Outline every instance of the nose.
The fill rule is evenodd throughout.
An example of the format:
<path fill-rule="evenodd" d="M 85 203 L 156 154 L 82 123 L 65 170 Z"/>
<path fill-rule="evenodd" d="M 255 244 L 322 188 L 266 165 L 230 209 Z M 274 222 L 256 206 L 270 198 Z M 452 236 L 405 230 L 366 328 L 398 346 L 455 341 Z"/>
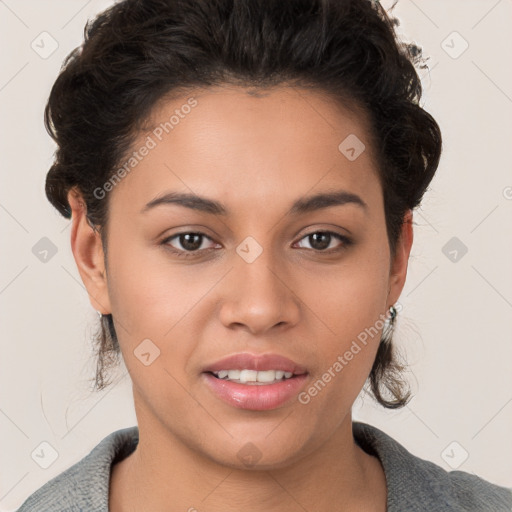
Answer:
<path fill-rule="evenodd" d="M 271 256 L 270 251 L 265 250 L 251 263 L 236 255 L 234 259 L 234 266 L 223 284 L 224 288 L 222 292 L 223 300 L 220 310 L 220 320 L 228 328 L 238 327 L 246 329 L 254 335 L 264 334 L 273 329 L 283 329 L 298 324 L 300 313 L 300 301 L 293 291 L 292 277 L 289 269 L 285 270 L 283 264 L 277 264 L 276 259 Z"/>

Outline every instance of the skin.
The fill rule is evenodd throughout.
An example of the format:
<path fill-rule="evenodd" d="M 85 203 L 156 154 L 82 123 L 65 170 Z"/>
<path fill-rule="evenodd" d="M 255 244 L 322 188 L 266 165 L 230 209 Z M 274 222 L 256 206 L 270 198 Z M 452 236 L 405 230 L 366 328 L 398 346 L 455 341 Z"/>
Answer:
<path fill-rule="evenodd" d="M 104 314 L 112 313 L 125 363 L 131 376 L 140 440 L 134 453 L 113 467 L 110 491 L 111 511 L 151 510 L 156 511 L 316 511 L 332 509 L 367 511 L 386 511 L 386 482 L 379 460 L 360 449 L 352 437 L 351 408 L 370 371 L 381 335 L 375 336 L 306 406 L 295 400 L 271 411 L 240 410 L 222 402 L 205 386 L 200 372 L 208 364 L 236 352 L 279 353 L 307 367 L 306 390 L 343 354 L 362 331 L 371 326 L 398 300 L 406 279 L 408 260 L 413 239 L 411 211 L 406 216 L 395 255 L 391 258 L 385 223 L 383 197 L 364 115 L 356 115 L 320 92 L 280 86 L 257 96 L 233 85 L 200 90 L 159 104 L 152 114 L 152 127 L 167 119 L 192 95 L 199 104 L 109 193 L 108 260 L 105 268 L 102 241 L 85 220 L 85 206 L 78 191 L 71 190 L 68 197 L 72 210 L 72 250 L 93 307 Z M 221 217 L 175 205 L 165 205 L 140 213 L 147 203 L 166 191 L 190 192 L 222 202 L 231 214 Z M 285 215 L 293 202 L 302 196 L 340 188 L 358 195 L 367 204 L 366 209 L 351 203 L 324 208 L 298 216 Z M 187 259 L 176 256 L 169 249 L 186 251 L 178 236 L 164 243 L 173 234 L 199 231 L 205 234 L 200 250 Z M 349 161 L 337 147 L 350 134 L 356 134 L 367 147 L 355 161 Z M 136 347 L 147 337 L 160 349 L 160 356 L 147 367 L 133 354 Z M 250 264 L 237 254 L 236 247 L 248 236 L 252 236 L 264 251 Z M 325 253 L 308 235 L 324 230 L 351 237 L 353 244 L 347 245 L 333 237 Z M 236 455 L 249 441 L 257 447 L 262 456 L 256 465 L 248 469 Z M 140 148 L 151 131 L 141 133 L 133 148 Z"/>

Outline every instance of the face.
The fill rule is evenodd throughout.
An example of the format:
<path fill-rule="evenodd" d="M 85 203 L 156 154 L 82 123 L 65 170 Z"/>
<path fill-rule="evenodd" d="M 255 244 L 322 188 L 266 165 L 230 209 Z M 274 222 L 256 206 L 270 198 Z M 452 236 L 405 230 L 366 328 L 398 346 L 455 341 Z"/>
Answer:
<path fill-rule="evenodd" d="M 281 87 L 254 96 L 237 87 L 216 87 L 161 103 L 153 113 L 148 131 L 141 133 L 133 148 L 137 153 L 119 182 L 109 188 L 108 255 L 106 273 L 101 268 L 101 246 L 77 224 L 75 255 L 94 306 L 104 313 L 112 313 L 124 360 L 131 376 L 139 428 L 154 435 L 167 437 L 220 464 L 243 467 L 248 457 L 257 458 L 261 468 L 286 466 L 326 444 L 350 419 L 350 409 L 371 370 L 387 309 L 397 300 L 404 283 L 411 238 L 410 232 L 398 246 L 396 258 L 391 259 L 385 224 L 383 197 L 365 121 L 320 93 Z M 89 240 L 94 256 L 87 268 L 80 260 L 80 238 Z M 354 145 L 354 134 L 366 147 Z"/>

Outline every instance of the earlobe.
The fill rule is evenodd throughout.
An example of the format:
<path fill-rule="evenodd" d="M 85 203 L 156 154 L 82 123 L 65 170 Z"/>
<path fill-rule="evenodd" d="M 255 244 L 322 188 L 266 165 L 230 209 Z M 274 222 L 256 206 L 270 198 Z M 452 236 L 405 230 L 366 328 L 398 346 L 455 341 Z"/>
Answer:
<path fill-rule="evenodd" d="M 405 214 L 400 236 L 397 242 L 396 250 L 394 258 L 391 263 L 389 287 L 388 300 L 390 305 L 394 304 L 398 299 L 405 284 L 407 274 L 409 258 L 413 241 L 413 214 L 412 210 L 408 210 Z"/>
<path fill-rule="evenodd" d="M 105 269 L 103 248 L 100 234 L 88 223 L 86 203 L 78 189 L 72 188 L 68 193 L 68 201 L 72 211 L 71 247 L 80 276 L 88 293 L 90 302 L 94 309 L 103 314 L 107 314 L 111 312 L 108 293 L 107 278 Z"/>

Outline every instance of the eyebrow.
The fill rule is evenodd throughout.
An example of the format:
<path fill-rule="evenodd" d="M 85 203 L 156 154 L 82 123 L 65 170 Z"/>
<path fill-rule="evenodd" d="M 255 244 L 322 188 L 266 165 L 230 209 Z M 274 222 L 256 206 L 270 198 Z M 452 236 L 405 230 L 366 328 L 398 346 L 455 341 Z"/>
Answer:
<path fill-rule="evenodd" d="M 286 214 L 288 216 L 299 215 L 318 210 L 330 207 L 351 204 L 358 206 L 365 210 L 367 209 L 367 205 L 357 194 L 342 190 L 338 190 L 319 193 L 311 196 L 302 197 L 295 201 L 289 210 Z M 225 216 L 229 215 L 228 209 L 221 203 L 215 200 L 188 193 L 169 192 L 154 199 L 145 205 L 140 213 L 144 213 L 160 205 L 177 205 L 191 209 L 219 216 Z"/>

